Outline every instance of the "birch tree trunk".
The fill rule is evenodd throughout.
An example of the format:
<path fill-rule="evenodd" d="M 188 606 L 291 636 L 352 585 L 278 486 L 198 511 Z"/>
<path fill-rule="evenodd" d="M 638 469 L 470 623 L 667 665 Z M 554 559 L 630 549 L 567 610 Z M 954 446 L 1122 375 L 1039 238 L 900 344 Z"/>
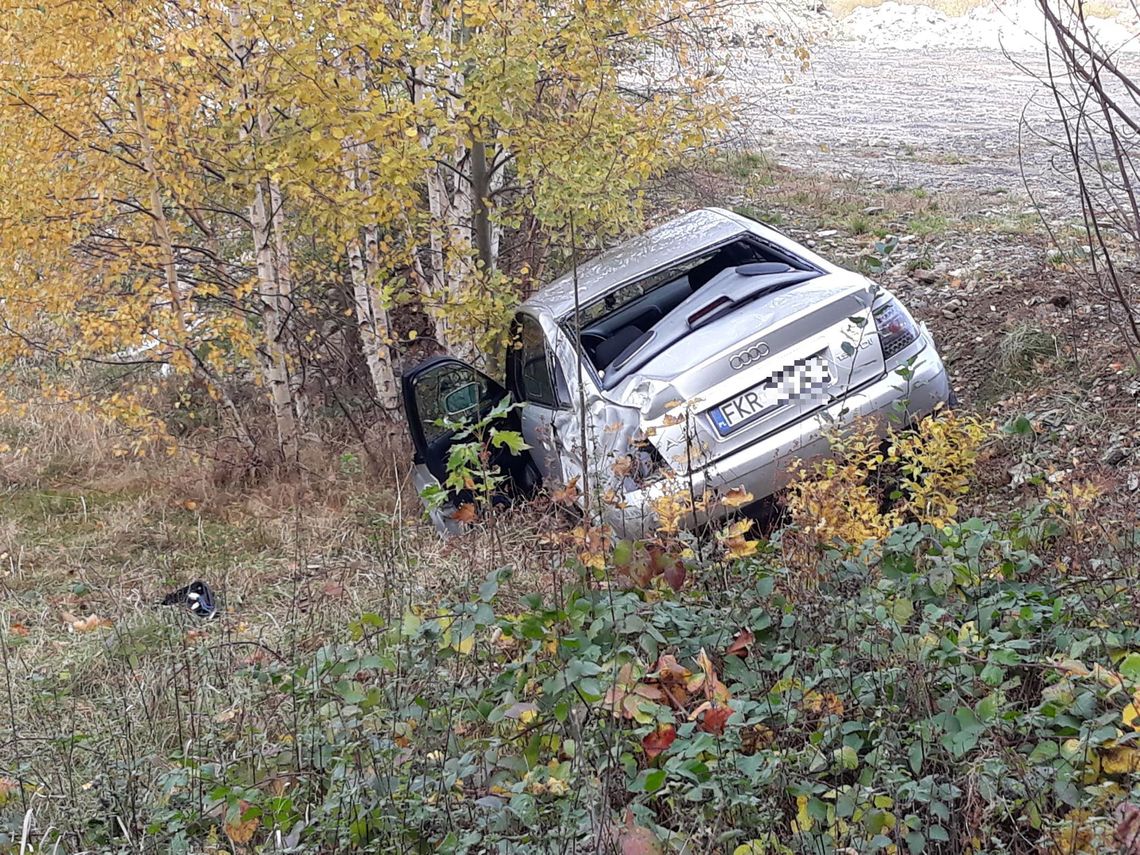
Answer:
<path fill-rule="evenodd" d="M 453 334 L 446 313 L 453 308 L 465 285 L 470 282 L 474 272 L 471 259 L 473 218 L 476 206 L 471 182 L 461 167 L 467 162 L 470 151 L 467 140 L 457 136 L 443 156 L 447 161 L 430 166 L 425 177 L 430 222 L 429 227 L 430 268 L 425 271 L 417 258 L 417 273 L 425 302 L 436 310 L 432 312 L 436 341 L 453 355 L 470 359 L 477 355 L 470 339 L 461 340 Z M 453 125 L 458 111 L 453 93 L 461 91 L 464 74 L 454 66 L 446 73 L 443 87 L 432 86 L 439 74 L 435 68 L 420 66 L 414 71 L 413 99 L 417 104 L 428 98 L 437 98 L 447 117 L 448 126 Z M 432 27 L 433 6 L 431 0 L 423 0 L 420 9 L 420 25 L 428 32 Z M 448 11 L 442 26 L 442 38 L 449 43 L 455 36 L 454 11 Z M 421 143 L 427 149 L 435 145 L 435 130 L 429 129 L 421 132 Z"/>
<path fill-rule="evenodd" d="M 297 460 L 299 432 L 297 414 L 294 408 L 294 388 L 290 375 L 287 353 L 284 344 L 289 307 L 287 294 L 283 294 L 276 274 L 270 221 L 267 203 L 269 192 L 267 177 L 255 181 L 253 202 L 250 208 L 250 219 L 256 256 L 258 291 L 262 307 L 263 348 L 259 349 L 265 378 L 268 385 L 280 452 L 287 465 Z"/>
<path fill-rule="evenodd" d="M 300 352 L 297 348 L 297 339 L 292 333 L 293 326 L 289 320 L 293 310 L 293 287 L 291 254 L 283 222 L 284 203 L 279 185 L 272 177 L 266 177 L 270 204 L 269 219 L 274 241 L 273 246 L 273 269 L 277 293 L 282 305 L 283 319 L 282 341 L 287 361 L 289 357 L 288 347 L 294 347 L 294 355 L 299 363 Z M 307 401 L 303 389 L 303 373 L 299 370 L 293 370 L 287 363 L 293 409 L 296 415 L 298 432 L 303 430 L 307 415 Z M 262 111 L 258 115 L 259 134 L 263 140 L 268 139 L 270 130 L 266 113 Z"/>
<path fill-rule="evenodd" d="M 347 248 L 353 289 L 355 314 L 361 346 L 377 402 L 389 420 L 394 420 L 399 411 L 399 391 L 392 357 L 390 321 L 387 311 L 377 298 L 376 289 L 379 267 L 379 242 L 376 225 L 367 225 L 362 229 L 357 226 Z M 367 199 L 372 195 L 372 184 L 367 169 L 367 163 L 371 150 L 367 141 L 353 140 L 348 145 L 352 161 L 349 175 L 351 191 Z M 363 60 L 356 59 L 352 62 L 351 73 L 366 89 L 367 85 L 367 70 Z"/>
<path fill-rule="evenodd" d="M 263 345 L 257 349 L 263 377 L 268 388 L 280 455 L 287 466 L 296 465 L 299 448 L 299 392 L 291 376 L 287 350 L 289 313 L 292 308 L 289 275 L 282 276 L 285 259 L 275 247 L 285 248 L 285 237 L 280 231 L 281 202 L 279 189 L 275 193 L 270 176 L 256 177 L 249 213 L 257 273 L 257 292 L 261 305 Z M 252 54 L 252 49 L 240 32 L 240 9 L 230 6 L 231 46 L 235 76 L 239 81 L 235 95 L 239 104 L 256 117 L 253 127 L 239 126 L 239 139 L 246 144 L 252 131 L 264 142 L 268 136 L 268 118 L 260 107 L 255 108 L 249 84 L 245 78 L 246 61 Z"/>
<path fill-rule="evenodd" d="M 390 354 L 390 326 L 387 312 L 375 297 L 374 278 L 377 265 L 374 254 L 376 245 L 374 237 L 367 238 L 365 245 L 358 236 L 349 243 L 348 251 L 356 317 L 362 349 L 377 400 L 383 411 L 392 419 L 399 411 L 399 396 L 394 367 Z"/>

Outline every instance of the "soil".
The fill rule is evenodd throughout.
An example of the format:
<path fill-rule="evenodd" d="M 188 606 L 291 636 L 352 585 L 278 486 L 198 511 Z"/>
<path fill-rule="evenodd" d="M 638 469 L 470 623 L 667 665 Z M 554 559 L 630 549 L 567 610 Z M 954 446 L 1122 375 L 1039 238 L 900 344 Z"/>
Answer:
<path fill-rule="evenodd" d="M 923 187 L 929 190 L 972 190 L 981 196 L 1026 196 L 1025 180 L 1036 198 L 1049 208 L 1068 207 L 1068 190 L 1060 185 L 1050 163 L 1055 150 L 1038 137 L 1052 137 L 1058 129 L 1056 111 L 1035 74 L 1044 74 L 1044 64 L 1034 58 L 1020 58 L 1024 71 L 998 51 L 924 52 L 919 62 L 913 53 L 838 43 L 816 49 L 809 73 L 798 75 L 770 98 L 768 112 L 750 130 L 752 137 L 784 164 L 892 186 Z"/>
<path fill-rule="evenodd" d="M 814 45 L 809 70 L 791 76 L 742 121 L 745 147 L 762 150 L 773 164 L 767 188 L 748 187 L 731 197 L 761 219 L 772 216 L 786 232 L 830 258 L 853 265 L 876 255 L 883 266 L 871 272 L 931 328 L 963 403 L 1004 423 L 1024 414 L 1036 429 L 1030 443 L 1011 443 L 993 463 L 989 476 L 1015 489 L 1038 473 L 1069 483 L 1078 478 L 1095 481 L 1118 511 L 1135 520 L 1140 482 L 1140 381 L 1110 300 L 1091 283 L 1080 250 L 1086 241 L 1064 151 L 1056 146 L 1063 133 L 1055 106 L 1039 79 L 1047 73 L 1043 53 L 1006 54 L 988 37 L 977 36 L 978 48 L 946 50 L 917 45 L 889 36 L 897 11 L 890 2 L 877 10 L 859 9 L 861 34 L 843 39 L 843 22 L 832 22 L 834 40 Z M 900 241 L 888 257 L 874 246 L 892 238 Z M 805 212 L 804 198 L 822 197 L 814 216 Z M 875 14 L 884 22 L 881 33 L 866 23 Z M 1120 61 L 1140 66 L 1140 57 L 1127 52 Z M 952 25 L 960 42 L 969 29 Z"/>

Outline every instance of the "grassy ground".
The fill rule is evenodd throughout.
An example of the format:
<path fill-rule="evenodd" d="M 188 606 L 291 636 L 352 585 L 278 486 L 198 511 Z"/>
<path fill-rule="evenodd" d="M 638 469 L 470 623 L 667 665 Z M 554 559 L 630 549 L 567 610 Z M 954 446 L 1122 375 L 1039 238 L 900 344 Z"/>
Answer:
<path fill-rule="evenodd" d="M 67 830 L 66 851 L 157 851 L 181 839 L 189 851 L 243 850 L 244 805 L 300 784 L 271 758 L 286 747 L 320 742 L 298 724 L 334 694 L 347 704 L 341 681 L 302 692 L 304 681 L 343 654 L 356 670 L 377 671 L 377 662 L 359 663 L 369 639 L 407 619 L 410 608 L 447 600 L 455 590 L 473 589 L 498 568 L 509 568 L 496 608 L 510 615 L 536 590 L 557 597 L 570 580 L 549 514 L 520 515 L 469 538 L 442 544 L 418 518 L 418 501 L 402 477 L 379 482 L 364 472 L 352 447 L 329 450 L 296 482 L 241 488 L 216 486 L 212 463 L 187 456 L 158 460 L 119 456 L 115 430 L 98 419 L 46 405 L 0 421 L 0 634 L 4 676 L 0 696 L 0 853 L 54 839 L 52 828 Z M 907 187 L 876 187 L 788 172 L 760 155 L 729 156 L 715 169 L 688 177 L 676 205 L 715 201 L 771 223 L 896 290 L 937 335 L 965 404 L 1004 423 L 1024 414 L 1033 427 L 1030 435 L 992 446 L 972 506 L 1010 511 L 1042 499 L 1044 484 L 1097 486 L 1088 531 L 1108 533 L 1131 519 L 1140 444 L 1136 415 L 1140 385 L 1092 300 L 1074 298 L 1074 273 L 1056 259 L 1035 218 L 1016 205 Z M 208 580 L 225 600 L 220 619 L 202 624 L 180 610 L 156 606 L 163 594 L 196 578 Z M 228 790 L 187 802 L 185 795 L 210 777 L 186 757 L 222 758 Z M 259 686 L 286 679 L 288 691 L 263 693 Z"/>

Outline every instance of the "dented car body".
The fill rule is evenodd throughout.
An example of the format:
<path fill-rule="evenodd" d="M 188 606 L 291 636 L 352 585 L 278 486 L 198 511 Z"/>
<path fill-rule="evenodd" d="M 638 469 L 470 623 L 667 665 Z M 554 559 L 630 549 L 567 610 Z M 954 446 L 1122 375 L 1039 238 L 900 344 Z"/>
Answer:
<path fill-rule="evenodd" d="M 627 538 L 654 534 L 659 497 L 681 487 L 692 496 L 741 488 L 759 501 L 786 486 L 792 462 L 828 453 L 828 430 L 862 416 L 879 417 L 881 425 L 920 418 L 950 399 L 949 379 L 930 335 L 891 294 L 860 275 L 834 265 L 771 228 L 728 211 L 705 208 L 680 217 L 620 245 L 547 286 L 518 308 L 504 385 L 451 357 L 436 357 L 408 372 L 403 379 L 404 400 L 416 453 L 415 480 L 418 490 L 444 481 L 453 433 L 440 426 L 439 419 L 485 413 L 506 394 L 524 405 L 510 414 L 530 449 L 499 460 L 519 494 L 574 484 L 576 498 Z M 453 530 L 456 498 L 430 515 L 440 531 Z M 705 523 L 705 517 L 690 512 L 686 525 Z"/>

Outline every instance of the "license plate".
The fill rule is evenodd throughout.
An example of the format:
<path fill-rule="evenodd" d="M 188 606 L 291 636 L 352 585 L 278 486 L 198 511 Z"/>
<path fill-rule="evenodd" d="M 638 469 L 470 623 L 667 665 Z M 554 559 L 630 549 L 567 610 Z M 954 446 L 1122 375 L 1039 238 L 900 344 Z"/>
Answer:
<path fill-rule="evenodd" d="M 722 437 L 802 399 L 823 397 L 832 381 L 828 361 L 822 356 L 817 354 L 800 360 L 770 375 L 766 380 L 728 400 L 709 411 L 712 422 Z"/>

